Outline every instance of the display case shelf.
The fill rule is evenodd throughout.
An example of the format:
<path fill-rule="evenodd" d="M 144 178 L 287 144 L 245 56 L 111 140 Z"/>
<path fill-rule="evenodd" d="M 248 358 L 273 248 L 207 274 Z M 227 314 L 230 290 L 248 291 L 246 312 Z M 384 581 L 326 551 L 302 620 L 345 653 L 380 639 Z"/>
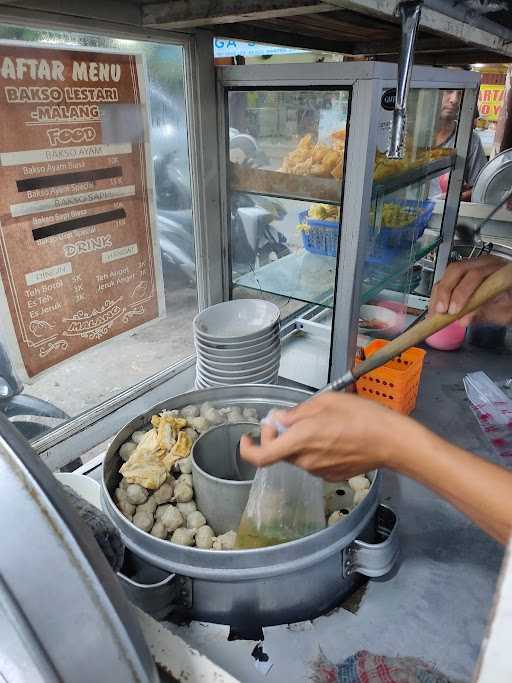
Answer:
<path fill-rule="evenodd" d="M 389 194 L 414 184 L 427 182 L 451 170 L 455 164 L 456 156 L 454 152 L 454 154 L 430 161 L 426 164 L 411 168 L 401 173 L 394 175 L 390 175 L 378 181 L 374 180 L 372 190 L 372 197 Z"/>
<path fill-rule="evenodd" d="M 244 274 L 234 280 L 234 285 L 266 293 L 276 294 L 281 296 L 331 308 L 334 306 L 334 291 L 336 259 L 332 257 L 314 255 L 302 250 L 270 263 L 250 273 Z M 413 256 L 407 255 L 388 266 L 368 265 L 363 283 L 362 296 L 362 303 L 368 302 L 391 283 L 409 270 L 413 265 L 439 246 L 441 238 L 437 236 L 416 245 Z"/>
<path fill-rule="evenodd" d="M 340 180 L 313 176 L 293 175 L 277 171 L 252 168 L 238 164 L 230 163 L 230 185 L 231 191 L 255 195 L 261 195 L 310 202 L 319 202 L 336 205 L 340 205 L 341 184 Z M 373 197 L 385 195 L 420 182 L 427 182 L 450 170 L 455 163 L 456 155 L 450 155 L 423 164 L 373 182 L 372 193 Z"/>

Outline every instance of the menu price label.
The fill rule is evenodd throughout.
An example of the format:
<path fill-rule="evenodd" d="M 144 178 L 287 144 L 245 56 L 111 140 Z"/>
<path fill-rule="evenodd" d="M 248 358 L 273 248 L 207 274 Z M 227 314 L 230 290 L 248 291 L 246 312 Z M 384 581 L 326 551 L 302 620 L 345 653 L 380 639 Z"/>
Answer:
<path fill-rule="evenodd" d="M 26 380 L 89 348 L 164 315 L 164 298 L 153 207 L 151 171 L 147 151 L 148 131 L 142 63 L 138 55 L 0 45 L 0 262 L 2 327 Z"/>

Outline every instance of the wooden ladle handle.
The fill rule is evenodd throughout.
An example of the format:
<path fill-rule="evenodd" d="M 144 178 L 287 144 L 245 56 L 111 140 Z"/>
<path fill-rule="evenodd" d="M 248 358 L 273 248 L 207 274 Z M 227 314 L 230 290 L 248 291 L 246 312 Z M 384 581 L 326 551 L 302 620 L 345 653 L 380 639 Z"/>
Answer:
<path fill-rule="evenodd" d="M 475 291 L 461 311 L 456 314 L 443 314 L 437 313 L 423 320 L 406 331 L 367 359 L 356 366 L 352 372 L 354 379 L 358 378 L 370 371 L 381 366 L 411 347 L 424 341 L 426 338 L 457 320 L 474 311 L 500 294 L 508 290 L 512 290 L 512 262 L 496 271 L 485 279 Z"/>

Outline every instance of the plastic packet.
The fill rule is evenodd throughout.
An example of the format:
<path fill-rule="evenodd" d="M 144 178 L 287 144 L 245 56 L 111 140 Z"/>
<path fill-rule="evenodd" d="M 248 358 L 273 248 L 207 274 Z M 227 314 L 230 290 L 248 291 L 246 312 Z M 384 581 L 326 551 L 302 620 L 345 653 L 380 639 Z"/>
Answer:
<path fill-rule="evenodd" d="M 480 371 L 465 376 L 463 381 L 470 404 L 483 432 L 497 454 L 506 459 L 512 464 L 512 401 L 484 372 Z"/>
<path fill-rule="evenodd" d="M 258 469 L 252 484 L 247 504 L 241 520 L 237 539 L 237 547 L 243 549 L 264 547 L 278 544 L 301 538 L 326 527 L 324 503 L 324 481 L 287 462 L 279 462 L 268 467 Z"/>

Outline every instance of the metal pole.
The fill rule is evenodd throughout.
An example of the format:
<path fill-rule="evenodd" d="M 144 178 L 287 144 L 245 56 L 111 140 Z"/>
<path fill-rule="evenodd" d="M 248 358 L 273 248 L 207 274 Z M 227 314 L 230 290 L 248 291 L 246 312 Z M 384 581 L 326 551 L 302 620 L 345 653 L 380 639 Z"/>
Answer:
<path fill-rule="evenodd" d="M 195 228 L 196 270 L 199 309 L 223 301 L 222 240 L 219 171 L 219 151 L 216 120 L 217 112 L 217 101 L 213 52 L 213 35 L 207 32 L 198 32 L 194 37 L 190 49 L 185 51 L 185 85 L 187 108 L 194 224 Z"/>
<path fill-rule="evenodd" d="M 368 245 L 369 219 L 378 128 L 381 87 L 380 79 L 357 80 L 353 85 L 346 157 L 346 171 L 342 203 L 343 207 L 334 302 L 329 380 L 341 376 L 352 367 L 357 345 L 357 334 L 364 266 Z"/>

